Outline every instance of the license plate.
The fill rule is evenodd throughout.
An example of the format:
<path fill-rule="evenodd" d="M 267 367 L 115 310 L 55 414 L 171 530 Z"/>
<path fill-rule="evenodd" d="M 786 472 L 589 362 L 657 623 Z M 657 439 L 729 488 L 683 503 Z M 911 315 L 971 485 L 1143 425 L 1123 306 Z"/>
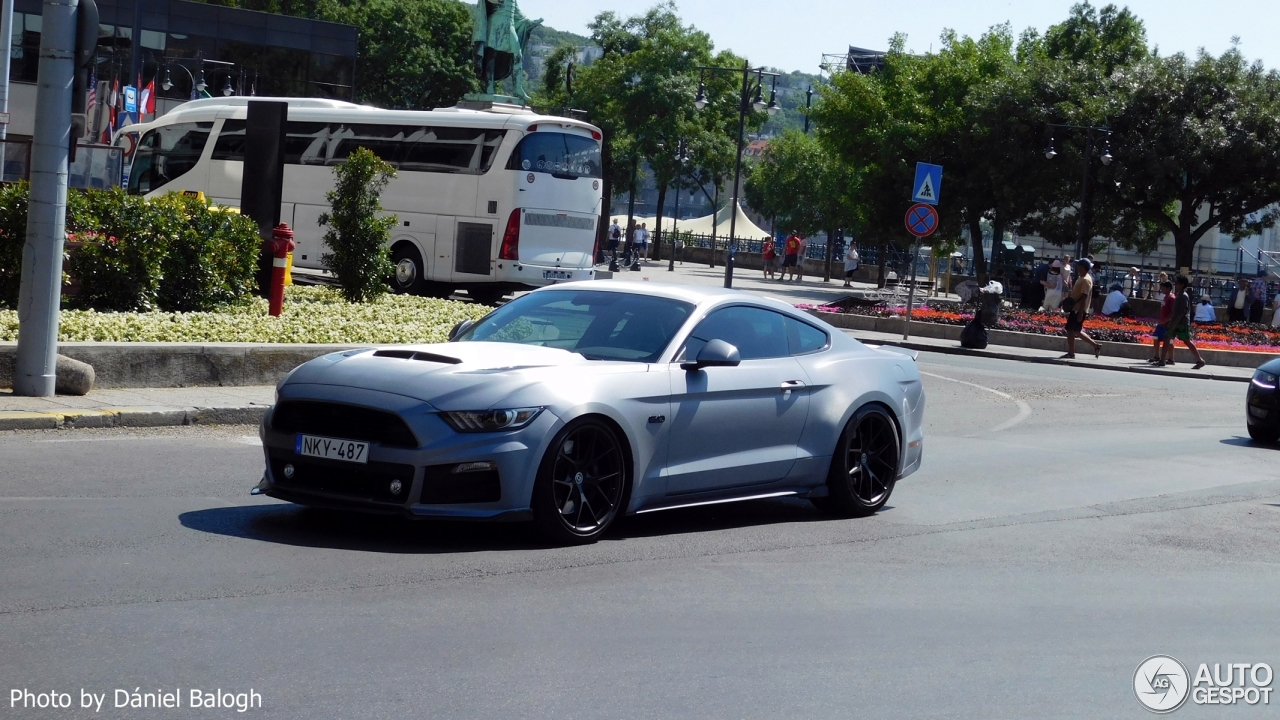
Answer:
<path fill-rule="evenodd" d="M 364 464 L 368 463 L 368 443 L 349 440 L 322 437 L 299 434 L 295 440 L 295 451 L 297 455 Z"/>
<path fill-rule="evenodd" d="M 567 271 L 546 270 L 543 274 L 544 279 L 571 279 L 571 272 Z"/>

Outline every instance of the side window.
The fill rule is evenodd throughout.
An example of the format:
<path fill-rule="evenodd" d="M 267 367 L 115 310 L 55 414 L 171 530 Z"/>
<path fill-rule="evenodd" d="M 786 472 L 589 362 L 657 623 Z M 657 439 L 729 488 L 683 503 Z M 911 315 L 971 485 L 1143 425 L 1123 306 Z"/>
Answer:
<path fill-rule="evenodd" d="M 217 136 L 211 159 L 226 161 L 244 161 L 244 146 L 246 134 L 246 121 L 229 119 L 225 121 Z"/>
<path fill-rule="evenodd" d="M 787 328 L 788 342 L 791 355 L 802 355 L 819 351 L 827 347 L 829 340 L 827 334 L 821 330 L 804 322 L 787 316 L 785 320 Z"/>
<path fill-rule="evenodd" d="M 683 357 L 687 359 L 695 358 L 705 344 L 714 339 L 720 339 L 737 347 L 742 360 L 784 357 L 789 354 L 788 334 L 783 315 L 764 309 L 742 306 L 734 306 L 715 311 L 705 319 L 694 329 L 686 343 Z"/>
<path fill-rule="evenodd" d="M 175 124 L 156 128 L 143 135 L 139 142 L 129 180 L 129 194 L 147 194 L 177 179 L 194 168 L 203 153 L 213 126 L 212 121 Z"/>

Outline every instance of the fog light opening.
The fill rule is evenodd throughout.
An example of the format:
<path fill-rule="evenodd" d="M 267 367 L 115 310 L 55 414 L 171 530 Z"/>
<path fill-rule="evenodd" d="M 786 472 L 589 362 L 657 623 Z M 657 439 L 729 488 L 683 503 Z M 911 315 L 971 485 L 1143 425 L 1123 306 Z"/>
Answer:
<path fill-rule="evenodd" d="M 491 461 L 478 461 L 459 464 L 453 468 L 452 473 L 480 472 L 492 470 L 496 469 L 496 463 Z"/>
<path fill-rule="evenodd" d="M 295 467 L 291 464 L 286 464 L 283 468 L 283 474 L 286 479 L 293 479 L 295 472 Z"/>
<path fill-rule="evenodd" d="M 403 486 L 401 481 L 398 479 L 393 479 L 389 486 L 389 490 L 391 494 L 396 495 L 400 494 Z"/>

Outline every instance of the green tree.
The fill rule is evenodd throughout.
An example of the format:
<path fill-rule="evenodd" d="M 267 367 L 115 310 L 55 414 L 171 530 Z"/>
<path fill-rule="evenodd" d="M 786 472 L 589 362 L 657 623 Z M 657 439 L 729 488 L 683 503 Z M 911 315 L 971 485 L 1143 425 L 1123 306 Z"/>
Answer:
<path fill-rule="evenodd" d="M 858 176 L 850 167 L 813 136 L 792 130 L 771 141 L 762 158 L 751 166 L 746 186 L 746 195 L 753 208 L 775 219 L 785 229 L 811 235 L 823 230 L 834 238 L 834 230 L 844 228 L 855 230 L 859 224 L 857 198 Z M 830 279 L 833 243 L 829 243 L 825 279 Z"/>
<path fill-rule="evenodd" d="M 1104 184 L 1122 223 L 1150 223 L 1173 236 L 1177 267 L 1193 266 L 1195 245 L 1214 227 L 1239 238 L 1273 226 L 1278 218 L 1275 205 L 1280 199 L 1280 74 L 1249 63 L 1234 47 L 1217 58 L 1202 52 L 1194 60 L 1180 54 L 1164 58 L 1152 58 L 1123 73 L 1119 79 L 1129 89 L 1113 120 L 1113 182 Z"/>
<path fill-rule="evenodd" d="M 391 229 L 399 222 L 395 215 L 381 216 L 380 193 L 396 174 L 395 169 L 366 148 L 360 147 L 341 164 L 334 167 L 335 189 L 326 193 L 332 210 L 319 216 L 319 225 L 329 225 L 323 239 L 331 251 L 322 255 L 322 263 L 336 275 L 345 298 L 350 302 L 367 302 L 388 291 L 387 280 L 393 270 L 388 251 Z"/>

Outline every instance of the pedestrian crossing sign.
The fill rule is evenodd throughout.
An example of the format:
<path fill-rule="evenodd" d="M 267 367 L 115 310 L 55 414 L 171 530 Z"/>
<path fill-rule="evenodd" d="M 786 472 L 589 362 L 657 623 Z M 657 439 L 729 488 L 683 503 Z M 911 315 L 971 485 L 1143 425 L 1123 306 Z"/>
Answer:
<path fill-rule="evenodd" d="M 917 163 L 912 198 L 913 202 L 937 205 L 939 201 L 943 166 L 926 163 Z"/>

